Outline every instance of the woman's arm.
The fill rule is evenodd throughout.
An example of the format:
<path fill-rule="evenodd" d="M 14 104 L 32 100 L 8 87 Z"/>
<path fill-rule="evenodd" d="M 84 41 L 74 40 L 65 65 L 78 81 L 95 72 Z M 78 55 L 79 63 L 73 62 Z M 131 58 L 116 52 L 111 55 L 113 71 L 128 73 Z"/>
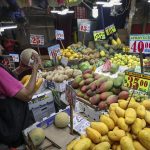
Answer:
<path fill-rule="evenodd" d="M 33 56 L 34 62 L 32 72 L 31 77 L 29 81 L 29 82 L 26 87 L 22 88 L 15 96 L 17 98 L 23 101 L 29 101 L 31 100 L 33 95 L 34 95 L 34 90 L 36 83 L 37 72 L 38 70 L 39 65 L 41 65 L 41 61 L 39 55 L 38 55 L 34 53 Z"/>

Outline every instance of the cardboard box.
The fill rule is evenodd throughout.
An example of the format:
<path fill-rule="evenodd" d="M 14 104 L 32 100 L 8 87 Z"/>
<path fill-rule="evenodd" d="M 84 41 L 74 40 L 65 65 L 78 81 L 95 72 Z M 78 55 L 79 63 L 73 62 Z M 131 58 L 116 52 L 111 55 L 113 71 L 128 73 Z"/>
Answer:
<path fill-rule="evenodd" d="M 45 104 L 53 101 L 54 99 L 51 91 L 49 90 L 45 90 L 45 91 L 39 94 L 37 94 L 33 96 L 31 101 L 27 103 L 30 105 L 29 106 L 29 110 L 34 109 L 32 108 L 36 108 L 40 106 L 45 105 Z"/>

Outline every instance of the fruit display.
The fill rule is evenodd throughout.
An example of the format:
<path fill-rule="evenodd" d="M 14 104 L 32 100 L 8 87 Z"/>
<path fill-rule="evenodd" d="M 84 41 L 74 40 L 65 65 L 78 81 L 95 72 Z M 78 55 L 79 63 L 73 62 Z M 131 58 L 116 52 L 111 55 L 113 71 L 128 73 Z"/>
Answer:
<path fill-rule="evenodd" d="M 44 142 L 45 137 L 45 133 L 43 129 L 41 128 L 36 128 L 32 129 L 29 133 L 30 138 L 34 146 L 40 146 L 38 145 L 42 144 L 43 140 Z"/>
<path fill-rule="evenodd" d="M 79 42 L 75 44 L 72 44 L 66 48 L 71 49 L 76 52 L 80 52 L 87 47 L 81 43 L 83 42 Z"/>
<path fill-rule="evenodd" d="M 70 121 L 69 115 L 67 113 L 63 112 L 60 112 L 56 114 L 55 118 L 54 123 L 57 128 L 63 128 L 67 127 Z"/>
<path fill-rule="evenodd" d="M 69 47 L 66 49 L 62 49 L 61 52 L 62 56 L 68 58 L 69 61 L 77 59 L 78 60 L 82 59 L 82 54 L 80 52 L 76 52 L 74 51 Z"/>
<path fill-rule="evenodd" d="M 40 76 L 44 78 L 49 81 L 54 81 L 58 83 L 60 83 L 66 80 L 68 80 L 76 77 L 77 76 L 82 74 L 82 71 L 77 69 L 72 69 L 69 67 L 68 66 L 64 68 L 65 67 L 59 66 L 55 69 L 55 70 L 47 72 L 43 72 L 39 73 L 39 77 Z"/>
<path fill-rule="evenodd" d="M 150 121 L 150 116 L 149 118 L 150 112 L 149 113 L 150 107 L 150 100 L 145 100 L 141 103 L 136 102 L 132 101 L 128 104 L 129 101 L 122 99 L 118 99 L 118 103 L 114 103 L 110 105 L 108 114 L 102 115 L 100 116 L 100 120 L 97 122 L 91 122 L 90 126 L 86 128 L 86 135 L 82 135 L 80 138 L 73 141 L 67 145 L 67 150 L 75 150 L 76 146 L 79 144 L 78 150 L 82 150 L 80 146 L 84 145 L 85 146 L 83 150 L 111 150 L 109 149 L 116 150 L 150 150 L 150 127 L 149 129 Z M 89 142 L 87 142 L 88 144 L 83 145 L 84 141 L 83 138 L 84 139 Z"/>
<path fill-rule="evenodd" d="M 140 66 L 140 59 L 137 57 L 133 55 L 134 56 L 130 55 L 128 55 L 124 54 L 126 55 L 119 54 L 115 54 L 113 58 L 111 58 L 111 62 L 114 64 L 117 64 L 121 66 L 125 66 L 129 68 L 135 68 L 136 66 Z"/>
<path fill-rule="evenodd" d="M 90 73 L 86 72 L 81 75 L 77 76 L 72 83 L 72 87 L 76 90 L 77 96 L 83 98 L 88 101 L 93 105 L 95 105 L 101 109 L 107 109 L 110 104 L 115 103 L 119 100 L 117 99 L 127 99 L 129 95 L 128 90 L 128 88 L 124 87 L 123 84 L 124 80 L 124 76 L 122 74 L 120 75 L 116 78 L 110 78 L 110 77 L 95 73 Z"/>

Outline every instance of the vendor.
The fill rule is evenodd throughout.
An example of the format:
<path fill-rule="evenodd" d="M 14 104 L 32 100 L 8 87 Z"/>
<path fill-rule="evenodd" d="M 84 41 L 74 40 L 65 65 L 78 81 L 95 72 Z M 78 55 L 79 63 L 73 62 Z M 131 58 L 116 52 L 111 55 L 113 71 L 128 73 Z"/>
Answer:
<path fill-rule="evenodd" d="M 0 62 L 0 150 L 2 150 L 1 145 L 6 145 L 9 147 L 16 147 L 20 146 L 24 142 L 22 134 L 22 130 L 23 130 L 29 126 L 34 123 L 33 115 L 32 114 L 29 110 L 28 106 L 28 102 L 31 100 L 34 93 L 35 83 L 36 85 L 36 79 L 38 68 L 41 63 L 41 62 L 40 58 L 38 54 L 32 53 L 32 57 L 34 61 L 32 68 L 32 73 L 29 82 L 25 88 L 21 82 L 17 80 L 17 76 L 25 70 L 29 68 L 28 66 L 22 65 L 22 61 L 20 64 L 15 70 L 11 71 L 2 64 Z M 0 56 L 4 55 L 3 54 L 1 48 L 0 50 Z"/>

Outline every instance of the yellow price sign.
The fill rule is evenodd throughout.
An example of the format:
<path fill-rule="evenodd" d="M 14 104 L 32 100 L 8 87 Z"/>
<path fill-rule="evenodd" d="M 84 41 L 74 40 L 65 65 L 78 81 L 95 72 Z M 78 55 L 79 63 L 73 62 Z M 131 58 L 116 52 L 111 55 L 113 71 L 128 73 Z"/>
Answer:
<path fill-rule="evenodd" d="M 111 25 L 105 28 L 106 35 L 108 36 L 116 32 L 116 29 L 114 24 Z"/>
<path fill-rule="evenodd" d="M 125 79 L 125 84 L 124 84 L 125 86 L 130 88 L 133 89 L 144 92 L 148 92 L 149 91 L 150 83 L 150 76 L 144 75 L 137 73 L 133 73 L 133 74 L 129 72 L 126 72 Z"/>
<path fill-rule="evenodd" d="M 104 30 L 98 30 L 93 32 L 94 37 L 94 41 L 97 41 L 106 39 L 106 38 Z"/>

